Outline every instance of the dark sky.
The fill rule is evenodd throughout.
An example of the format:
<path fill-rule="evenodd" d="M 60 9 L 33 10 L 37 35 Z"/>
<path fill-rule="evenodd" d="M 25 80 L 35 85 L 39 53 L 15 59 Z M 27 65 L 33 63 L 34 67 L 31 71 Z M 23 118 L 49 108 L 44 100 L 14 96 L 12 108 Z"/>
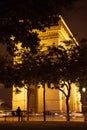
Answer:
<path fill-rule="evenodd" d="M 86 38 L 87 38 L 87 0 L 78 0 L 78 2 L 76 2 L 75 6 L 76 7 L 72 9 L 74 10 L 70 10 L 65 13 L 66 17 L 65 16 L 65 20 L 71 31 L 75 36 L 77 39 Z"/>
<path fill-rule="evenodd" d="M 87 28 L 86 30 L 87 22 L 87 0 L 77 0 L 76 5 L 75 3 L 75 8 L 74 8 L 71 10 L 66 11 L 65 14 L 65 18 L 64 19 L 69 27 L 71 31 L 74 35 L 76 35 L 77 38 L 87 38 Z M 13 5 L 14 3 L 16 4 L 19 2 L 18 1 L 22 1 L 20 0 L 18 0 L 17 2 L 14 1 L 16 1 L 17 0 L 6 0 L 6 2 L 5 0 L 1 0 L 0 3 L 1 6 L 0 7 L 2 7 L 0 10 L 1 11 L 3 7 L 3 5 L 7 7 L 6 8 L 10 6 L 8 5 Z M 3 1 L 4 1 L 5 1 L 4 3 Z"/>

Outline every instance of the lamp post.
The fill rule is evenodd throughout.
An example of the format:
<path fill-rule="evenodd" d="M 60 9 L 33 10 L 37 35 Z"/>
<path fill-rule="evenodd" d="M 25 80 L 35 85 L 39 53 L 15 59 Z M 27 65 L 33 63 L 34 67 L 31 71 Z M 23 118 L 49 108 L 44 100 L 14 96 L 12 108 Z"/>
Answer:
<path fill-rule="evenodd" d="M 85 87 L 82 88 L 81 97 L 82 107 L 82 111 L 84 115 L 84 120 L 87 121 L 87 91 Z"/>
<path fill-rule="evenodd" d="M 81 100 L 83 105 L 87 104 L 87 102 L 86 98 L 87 92 L 85 87 L 82 88 L 81 96 Z"/>

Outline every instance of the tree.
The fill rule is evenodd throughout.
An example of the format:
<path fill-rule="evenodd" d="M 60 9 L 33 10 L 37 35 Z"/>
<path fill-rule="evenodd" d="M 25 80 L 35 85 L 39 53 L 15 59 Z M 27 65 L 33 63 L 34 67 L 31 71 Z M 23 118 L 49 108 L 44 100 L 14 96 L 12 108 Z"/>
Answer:
<path fill-rule="evenodd" d="M 20 42 L 23 50 L 30 50 L 29 53 L 31 54 L 27 55 L 26 55 L 25 51 L 23 52 L 22 50 L 22 52 L 24 56 L 23 58 L 25 58 L 27 56 L 33 56 L 34 53 L 38 53 L 37 52 L 39 45 L 39 41 L 38 35 L 36 31 L 34 31 L 35 29 L 43 31 L 45 31 L 45 27 L 49 27 L 52 25 L 57 23 L 59 19 L 59 14 L 61 14 L 63 10 L 63 8 L 71 6 L 73 2 L 72 0 L 53 0 L 55 1 L 50 0 L 46 1 L 36 0 L 29 0 L 25 1 L 21 0 L 22 1 L 13 0 L 12 2 L 9 0 L 8 3 L 2 2 L 1 3 L 3 6 L 2 11 L 0 11 L 0 43 L 5 44 L 7 44 L 7 49 L 11 57 L 12 56 L 14 60 L 18 55 L 22 55 L 18 53 L 16 53 L 18 50 L 17 46 Z M 29 65 L 28 68 L 30 70 L 27 70 L 31 76 L 29 81 L 29 75 L 27 81 L 27 76 L 25 79 L 26 71 L 25 66 L 26 62 L 25 59 L 21 61 L 21 64 L 17 63 L 17 62 L 11 66 L 8 67 L 7 76 L 5 79 L 7 80 L 9 77 L 9 86 L 11 86 L 14 84 L 19 86 L 23 86 L 23 80 L 26 85 L 30 80 L 30 84 L 35 81 L 32 81 L 32 77 L 34 78 L 34 74 L 33 76 L 31 75 L 35 73 L 30 73 L 35 69 L 36 73 L 38 69 L 36 71 L 37 65 L 36 67 L 34 63 L 33 66 L 31 62 L 30 66 L 31 64 L 32 68 L 31 70 Z M 22 75 L 21 72 L 21 68 L 22 70 Z M 36 62 L 35 59 L 34 62 Z M 20 57 L 19 59 L 21 59 Z M 30 60 L 29 58 L 28 60 Z M 10 70 L 11 68 L 11 72 Z M 8 4 L 8 7 L 7 5 Z M 33 60 L 33 57 L 32 58 Z"/>
<path fill-rule="evenodd" d="M 51 87 L 49 86 L 52 82 L 53 84 L 56 77 L 57 82 L 60 78 L 60 69 L 59 71 L 61 64 L 60 65 L 61 60 L 60 60 L 63 56 L 64 58 L 65 52 L 63 52 L 63 47 L 56 48 L 54 47 L 55 50 L 54 53 L 50 50 L 52 50 L 51 47 L 48 47 L 45 51 L 42 47 L 36 52 L 38 53 L 31 54 L 31 51 L 30 53 L 28 49 L 24 54 L 23 56 L 22 54 L 21 60 L 22 64 L 18 63 L 21 67 L 20 68 L 20 75 L 21 75 L 23 79 L 21 80 L 23 84 L 27 86 L 27 91 L 29 94 L 31 90 L 31 86 L 34 85 L 38 87 L 39 84 L 41 84 L 43 88 L 43 101 L 44 111 L 43 109 L 44 113 L 44 122 L 46 119 L 46 115 L 45 98 L 45 85 L 47 84 L 48 87 Z M 57 57 L 59 59 L 56 59 L 55 54 L 57 51 L 57 49 L 59 53 L 56 54 L 58 54 Z M 28 100 L 28 104 L 29 102 L 29 95 L 27 99 Z M 27 111 L 29 111 L 29 108 L 27 108 Z M 55 63 L 56 61 L 60 61 L 56 63 Z M 29 104 L 27 105 L 29 106 Z"/>
<path fill-rule="evenodd" d="M 67 112 L 68 113 L 69 113 L 69 109 L 68 102 L 70 95 L 70 91 L 71 87 L 70 84 L 65 83 L 68 81 L 64 78 L 66 78 L 65 71 L 69 68 L 65 68 L 67 67 L 67 64 L 69 60 L 69 56 L 67 55 L 67 51 L 61 46 L 56 47 L 53 43 L 53 46 L 48 46 L 46 50 L 40 51 L 40 52 L 37 59 L 38 63 L 37 69 L 36 72 L 37 79 L 36 77 L 37 83 L 37 84 L 41 84 L 43 88 L 43 100 L 44 104 L 43 102 L 44 112 L 44 121 L 46 121 L 46 113 L 45 98 L 45 89 L 46 85 L 45 87 L 46 83 L 48 87 L 52 89 L 53 87 L 52 88 L 51 84 L 54 84 L 54 88 L 58 89 L 58 90 L 62 91 L 66 98 Z M 68 93 L 67 95 L 65 92 L 61 89 L 65 87 L 65 85 L 66 85 Z M 69 74 L 68 73 L 70 72 L 67 72 L 67 78 Z M 63 84 L 61 84 L 60 80 L 61 82 L 62 80 Z M 59 87 L 59 85 L 62 85 L 62 86 Z M 69 86 L 69 90 L 68 88 Z"/>
<path fill-rule="evenodd" d="M 27 116 L 27 120 L 29 120 L 29 109 L 30 107 L 29 100 L 30 102 L 29 98 L 30 100 L 30 95 L 33 88 L 34 86 L 34 89 L 35 89 L 34 85 L 35 87 L 37 82 L 37 81 L 35 77 L 36 76 L 37 62 L 37 58 L 36 60 L 37 53 L 32 53 L 27 50 L 22 57 L 22 63 L 20 68 L 20 72 L 22 77 L 22 80 L 21 80 L 24 85 L 25 89 L 27 89 L 27 111 L 28 115 Z"/>
<path fill-rule="evenodd" d="M 51 63 L 53 66 L 53 70 L 54 72 L 50 74 L 52 75 L 50 83 L 54 84 L 54 87 L 51 88 L 55 88 L 59 90 L 64 94 L 66 101 L 66 107 L 67 121 L 71 120 L 70 119 L 69 112 L 69 100 L 71 91 L 71 87 L 72 83 L 75 83 L 78 77 L 77 78 L 76 71 L 76 67 L 78 63 L 77 61 L 78 53 L 77 49 L 75 49 L 74 45 L 72 49 L 71 48 L 67 50 L 62 47 L 60 51 L 59 46 L 57 49 L 56 47 L 50 48 L 50 52 L 49 55 L 50 53 L 52 63 Z"/>
<path fill-rule="evenodd" d="M 47 48 L 45 51 L 42 47 L 42 51 L 40 48 L 40 51 L 38 55 L 37 56 L 37 63 L 38 61 L 36 72 L 36 77 L 35 77 L 37 85 L 39 86 L 39 84 L 42 85 L 43 89 L 43 107 L 44 121 L 46 121 L 46 106 L 45 99 L 46 101 L 45 96 L 45 92 L 46 86 L 49 87 L 50 87 L 50 86 L 53 82 L 55 79 L 56 77 L 56 80 L 59 80 L 60 76 L 59 69 L 61 67 L 55 66 L 54 65 L 56 61 L 55 60 L 56 60 L 55 57 L 55 52 L 54 54 L 51 50 L 51 47 L 47 47 Z M 59 52 L 58 56 L 62 55 L 62 51 L 60 47 L 58 50 Z M 53 58 L 54 56 L 54 59 Z"/>

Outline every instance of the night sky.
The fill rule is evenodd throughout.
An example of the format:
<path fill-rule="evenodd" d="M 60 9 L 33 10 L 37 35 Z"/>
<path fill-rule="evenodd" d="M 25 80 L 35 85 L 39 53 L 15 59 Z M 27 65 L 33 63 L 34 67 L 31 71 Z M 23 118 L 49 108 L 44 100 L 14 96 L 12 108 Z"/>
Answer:
<path fill-rule="evenodd" d="M 68 26 L 73 34 L 77 39 L 86 38 L 87 38 L 87 0 L 78 0 L 78 3 L 77 1 L 74 8 L 72 9 L 74 10 L 70 10 L 65 12 L 65 16 L 64 20 L 65 20 Z"/>
<path fill-rule="evenodd" d="M 69 27 L 71 31 L 74 35 L 76 38 L 81 38 L 79 39 L 83 38 L 87 38 L 87 28 L 86 30 L 87 22 L 87 0 L 77 0 L 76 4 L 75 2 L 75 7 L 71 10 L 65 11 L 65 15 L 64 19 Z M 4 9 L 5 12 L 6 10 L 7 9 L 7 11 L 10 5 L 15 5 L 13 4 L 17 5 L 21 0 L 0 0 L 0 16 L 1 16 L 3 8 L 3 6 L 6 7 L 6 9 Z"/>

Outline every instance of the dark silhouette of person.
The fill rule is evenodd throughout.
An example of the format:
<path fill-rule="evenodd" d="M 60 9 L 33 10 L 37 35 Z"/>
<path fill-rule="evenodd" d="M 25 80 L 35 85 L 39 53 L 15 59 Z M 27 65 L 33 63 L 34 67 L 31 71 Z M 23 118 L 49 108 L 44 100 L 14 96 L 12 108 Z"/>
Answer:
<path fill-rule="evenodd" d="M 18 121 L 22 120 L 21 119 L 21 110 L 19 106 L 16 111 L 18 117 Z"/>

